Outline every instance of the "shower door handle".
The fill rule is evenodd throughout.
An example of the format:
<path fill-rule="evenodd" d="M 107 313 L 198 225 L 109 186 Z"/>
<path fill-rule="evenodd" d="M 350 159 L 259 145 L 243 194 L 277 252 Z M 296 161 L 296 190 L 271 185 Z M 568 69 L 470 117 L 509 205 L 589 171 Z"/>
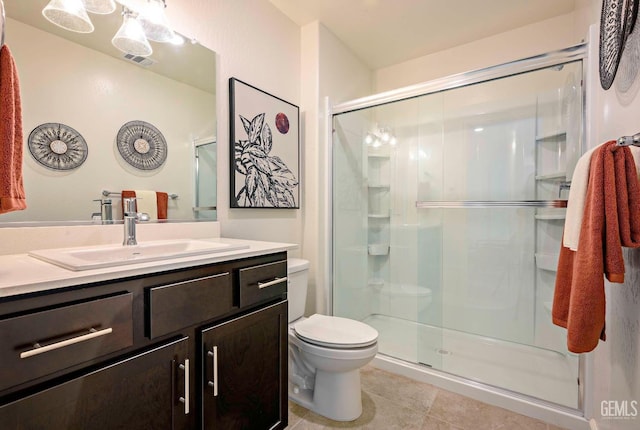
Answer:
<path fill-rule="evenodd" d="M 420 209 L 423 208 L 480 208 L 503 207 L 513 207 L 517 208 L 522 207 L 551 208 L 566 208 L 568 200 L 522 200 L 500 201 L 495 200 L 481 201 L 416 201 L 416 208 Z"/>

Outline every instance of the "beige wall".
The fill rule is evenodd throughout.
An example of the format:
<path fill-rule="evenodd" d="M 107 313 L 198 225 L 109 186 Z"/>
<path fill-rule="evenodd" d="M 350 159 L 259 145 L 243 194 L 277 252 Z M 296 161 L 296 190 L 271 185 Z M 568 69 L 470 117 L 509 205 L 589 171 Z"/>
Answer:
<path fill-rule="evenodd" d="M 439 52 L 380 69 L 375 71 L 375 91 L 381 92 L 419 83 L 442 77 L 495 65 L 567 47 L 578 43 L 586 36 L 587 26 L 577 22 L 575 14 L 567 14 L 547 20 Z"/>
<path fill-rule="evenodd" d="M 319 22 L 314 22 L 302 27 L 302 65 L 303 77 L 302 88 L 305 123 L 305 197 L 302 250 L 302 256 L 310 261 L 310 277 L 307 307 L 308 315 L 315 312 L 326 313 L 330 308 L 330 276 L 327 272 L 330 260 L 330 243 L 331 231 L 327 216 L 331 197 L 328 185 L 330 178 L 330 151 L 327 136 L 328 129 L 325 105 L 326 98 L 333 104 L 371 94 L 372 90 L 372 73 L 338 38 Z"/>

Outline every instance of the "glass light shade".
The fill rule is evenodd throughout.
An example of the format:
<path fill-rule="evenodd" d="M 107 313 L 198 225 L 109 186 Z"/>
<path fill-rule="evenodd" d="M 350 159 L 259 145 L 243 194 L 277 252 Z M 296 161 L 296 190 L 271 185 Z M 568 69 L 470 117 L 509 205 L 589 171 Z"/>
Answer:
<path fill-rule="evenodd" d="M 51 0 L 42 11 L 43 16 L 48 20 L 54 24 L 68 30 L 81 33 L 90 33 L 95 29 L 84 7 L 82 0 Z"/>
<path fill-rule="evenodd" d="M 114 0 L 82 0 L 86 11 L 91 13 L 98 14 L 109 14 L 115 11 L 116 7 Z"/>
<path fill-rule="evenodd" d="M 164 11 L 165 5 L 162 0 L 149 0 L 147 8 L 141 12 L 138 18 L 143 28 L 148 39 L 153 41 L 166 43 L 167 42 L 172 42 L 175 36 Z"/>
<path fill-rule="evenodd" d="M 145 35 L 141 25 L 133 15 L 129 12 L 125 12 L 122 25 L 112 40 L 112 44 L 121 51 L 132 55 L 141 56 L 148 56 L 152 54 L 152 49 Z"/>

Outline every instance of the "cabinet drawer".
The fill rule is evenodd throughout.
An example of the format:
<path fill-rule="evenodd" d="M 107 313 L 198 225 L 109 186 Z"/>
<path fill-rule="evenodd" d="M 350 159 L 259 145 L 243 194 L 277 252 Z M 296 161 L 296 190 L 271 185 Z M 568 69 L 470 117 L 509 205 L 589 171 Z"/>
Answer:
<path fill-rule="evenodd" d="M 240 306 L 243 307 L 277 297 L 281 297 L 286 294 L 287 288 L 287 265 L 286 260 L 244 268 L 239 270 L 240 298 Z"/>
<path fill-rule="evenodd" d="M 67 368 L 118 350 L 128 347 L 133 344 L 132 293 L 125 293 L 78 303 L 64 305 L 54 308 L 0 320 L 0 390 L 8 388 Z"/>
<path fill-rule="evenodd" d="M 233 292 L 230 273 L 226 272 L 192 280 L 150 288 L 146 290 L 147 312 L 147 336 L 152 339 L 216 317 L 225 314 L 233 309 Z"/>

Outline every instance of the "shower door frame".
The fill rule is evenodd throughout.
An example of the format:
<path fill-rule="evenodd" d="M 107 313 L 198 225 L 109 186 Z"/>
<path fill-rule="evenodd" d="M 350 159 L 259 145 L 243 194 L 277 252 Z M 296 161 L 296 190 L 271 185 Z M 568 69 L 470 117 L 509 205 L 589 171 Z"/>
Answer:
<path fill-rule="evenodd" d="M 582 107 L 582 121 L 580 147 L 580 155 L 585 152 L 585 142 L 589 142 L 589 127 L 586 127 L 586 96 L 588 43 L 582 43 L 562 49 L 477 70 L 456 74 L 409 86 L 337 104 L 332 106 L 329 99 L 325 97 L 325 125 L 327 150 L 325 154 L 325 160 L 328 171 L 327 191 L 325 195 L 325 238 L 330 245 L 325 256 L 325 276 L 328 281 L 327 302 L 329 313 L 333 315 L 333 251 L 334 247 L 333 236 L 333 154 L 334 150 L 333 131 L 333 117 L 337 115 L 374 107 L 462 87 L 543 69 L 569 62 L 582 61 L 582 83 L 581 87 Z M 535 402 L 539 405 L 571 414 L 580 413 L 584 416 L 585 410 L 585 394 L 591 388 L 586 377 L 587 371 L 592 365 L 591 355 L 580 354 L 578 361 L 578 408 L 576 409 L 546 401 L 508 390 L 471 381 L 465 378 L 436 370 L 432 372 L 446 374 L 447 378 L 489 389 L 498 393 L 506 393 L 517 398 Z"/>

